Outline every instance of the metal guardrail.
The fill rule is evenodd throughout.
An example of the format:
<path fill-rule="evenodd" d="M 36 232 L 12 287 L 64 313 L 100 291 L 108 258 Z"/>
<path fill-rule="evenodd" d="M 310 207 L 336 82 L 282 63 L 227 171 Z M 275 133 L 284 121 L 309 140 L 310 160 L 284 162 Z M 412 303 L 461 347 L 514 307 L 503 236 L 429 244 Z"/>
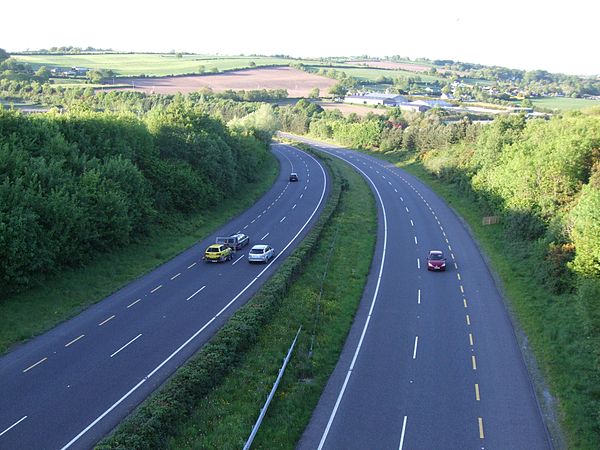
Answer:
<path fill-rule="evenodd" d="M 244 446 L 242 450 L 249 450 L 252 443 L 256 435 L 268 408 L 269 405 L 275 393 L 289 361 L 297 340 L 302 327 L 300 327 L 297 332 L 280 369 L 276 380 L 262 409 L 249 437 Z"/>

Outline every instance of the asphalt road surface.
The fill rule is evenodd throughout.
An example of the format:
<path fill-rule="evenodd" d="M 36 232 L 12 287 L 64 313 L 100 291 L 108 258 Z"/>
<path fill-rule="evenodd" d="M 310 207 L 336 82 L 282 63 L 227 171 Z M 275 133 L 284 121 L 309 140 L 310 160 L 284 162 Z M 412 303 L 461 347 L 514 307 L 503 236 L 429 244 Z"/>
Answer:
<path fill-rule="evenodd" d="M 244 304 L 307 233 L 319 214 L 326 200 L 330 184 L 324 167 L 310 155 L 279 143 L 272 147 L 281 164 L 281 172 L 273 187 L 254 206 L 207 239 L 95 305 L 76 317 L 16 349 L 0 359 L 0 450 L 90 448 L 111 430 L 206 342 L 216 332 L 238 307 Z M 223 263 L 206 263 L 201 260 L 204 249 L 213 242 L 215 236 L 235 233 L 242 232 L 250 235 L 250 245 L 235 254 L 232 261 Z M 269 265 L 250 265 L 246 259 L 250 246 L 264 242 L 275 248 L 276 256 Z M 287 178 L 292 170 L 298 173 L 300 181 L 290 183 Z"/>
<path fill-rule="evenodd" d="M 363 175 L 373 190 L 378 206 L 378 238 L 374 260 L 360 306 L 341 356 L 299 445 L 299 449 L 466 449 L 531 450 L 553 448 L 505 306 L 482 255 L 463 224 L 449 207 L 419 180 L 388 163 L 361 153 L 305 139 L 300 139 L 347 162 Z M 447 270 L 443 272 L 428 272 L 426 258 L 431 249 L 442 250 L 447 257 Z"/>

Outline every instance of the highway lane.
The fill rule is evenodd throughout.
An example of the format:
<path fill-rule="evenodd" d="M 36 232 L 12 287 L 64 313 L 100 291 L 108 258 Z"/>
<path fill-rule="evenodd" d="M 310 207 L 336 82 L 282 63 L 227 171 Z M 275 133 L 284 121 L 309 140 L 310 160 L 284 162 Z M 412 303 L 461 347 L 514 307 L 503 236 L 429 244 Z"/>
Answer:
<path fill-rule="evenodd" d="M 299 448 L 356 449 L 547 449 L 552 447 L 508 314 L 486 264 L 468 231 L 451 209 L 419 180 L 390 164 L 361 153 L 312 141 L 312 145 L 353 165 L 370 183 L 378 203 L 378 239 L 373 266 L 358 312 L 339 361 L 299 444 Z M 448 270 L 442 273 L 427 272 L 425 259 L 430 249 L 443 250 L 448 258 Z"/>
<path fill-rule="evenodd" d="M 83 313 L 0 358 L 0 449 L 38 449 L 89 448 L 117 425 L 122 419 L 204 344 L 239 306 L 243 305 L 307 233 L 324 205 L 329 187 L 325 169 L 316 159 L 302 151 L 280 144 L 272 146 L 281 166 L 281 173 L 273 187 L 257 203 L 212 236 L 93 306 Z M 233 261 L 219 264 L 200 261 L 204 249 L 219 235 L 235 233 L 240 230 L 251 237 L 250 245 L 235 254 Z M 269 265 L 250 265 L 245 258 L 250 248 L 255 243 L 268 243 L 276 249 L 276 257 Z M 290 171 L 299 172 L 299 182 L 289 183 L 288 177 Z"/>

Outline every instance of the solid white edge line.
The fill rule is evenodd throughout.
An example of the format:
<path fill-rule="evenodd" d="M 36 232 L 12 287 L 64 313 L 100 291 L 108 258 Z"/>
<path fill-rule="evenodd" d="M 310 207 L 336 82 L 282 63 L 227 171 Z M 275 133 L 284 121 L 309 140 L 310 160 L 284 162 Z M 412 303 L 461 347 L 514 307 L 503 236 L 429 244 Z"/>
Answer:
<path fill-rule="evenodd" d="M 323 201 L 327 187 L 327 179 L 325 171 L 322 165 L 310 154 L 305 154 L 318 164 L 321 170 L 324 180 L 322 192 L 319 201 L 311 214 L 300 229 L 288 243 L 264 268 L 253 280 L 249 283 L 226 305 L 212 318 L 203 326 L 164 360 L 144 378 L 91 423 L 83 430 L 64 446 L 60 450 L 65 450 L 70 447 L 94 426 L 134 392 L 146 381 L 165 365 L 193 340 L 200 334 L 218 317 L 225 311 L 245 292 L 255 283 L 258 278 L 268 270 L 271 266 L 292 244 L 304 230 L 308 225 L 317 212 Z M 300 150 L 296 150 L 302 153 Z"/>
<path fill-rule="evenodd" d="M 111 358 L 117 354 L 140 337 L 142 336 L 142 333 L 141 333 L 124 345 L 119 349 L 117 351 L 110 355 Z"/>
<path fill-rule="evenodd" d="M 324 152 L 340 159 L 353 167 L 362 174 L 372 185 L 377 195 L 382 209 L 384 226 L 383 252 L 382 256 L 375 289 L 372 299 L 370 308 L 356 349 L 346 376 L 346 379 L 339 393 L 335 404 L 319 444 L 318 450 L 321 450 L 326 440 L 330 429 L 337 412 L 338 407 L 343 397 L 348 381 L 361 348 L 377 298 L 379 292 L 383 270 L 385 265 L 385 261 L 387 246 L 387 216 L 384 204 L 379 191 L 371 178 L 361 169 L 356 165 L 332 152 L 321 149 Z"/>
<path fill-rule="evenodd" d="M 185 300 L 188 301 L 200 292 L 207 286 L 205 285 L 204 285 L 195 292 L 190 296 Z"/>
<path fill-rule="evenodd" d="M 0 433 L 0 436 L 4 435 L 6 433 L 16 426 L 28 417 L 29 416 L 25 415 L 19 420 Z"/>
<path fill-rule="evenodd" d="M 404 441 L 406 428 L 407 420 L 407 416 L 404 416 L 402 429 L 401 433 L 401 437 L 399 445 L 399 450 L 402 450 L 403 448 Z"/>

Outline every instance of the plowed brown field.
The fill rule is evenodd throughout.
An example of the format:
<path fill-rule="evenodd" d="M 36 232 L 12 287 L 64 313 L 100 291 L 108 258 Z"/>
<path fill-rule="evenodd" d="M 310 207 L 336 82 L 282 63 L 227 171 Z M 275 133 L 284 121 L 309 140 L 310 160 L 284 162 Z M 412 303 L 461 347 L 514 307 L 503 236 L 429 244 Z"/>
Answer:
<path fill-rule="evenodd" d="M 178 92 L 187 93 L 209 88 L 216 92 L 228 90 L 287 89 L 289 97 L 306 97 L 313 88 L 319 88 L 322 95 L 327 95 L 329 88 L 335 84 L 336 80 L 308 73 L 288 67 L 272 67 L 235 71 L 219 74 L 212 74 L 193 76 L 147 78 L 129 78 L 119 79 L 119 83 L 130 84 L 134 90 L 149 93 L 174 94 Z"/>

